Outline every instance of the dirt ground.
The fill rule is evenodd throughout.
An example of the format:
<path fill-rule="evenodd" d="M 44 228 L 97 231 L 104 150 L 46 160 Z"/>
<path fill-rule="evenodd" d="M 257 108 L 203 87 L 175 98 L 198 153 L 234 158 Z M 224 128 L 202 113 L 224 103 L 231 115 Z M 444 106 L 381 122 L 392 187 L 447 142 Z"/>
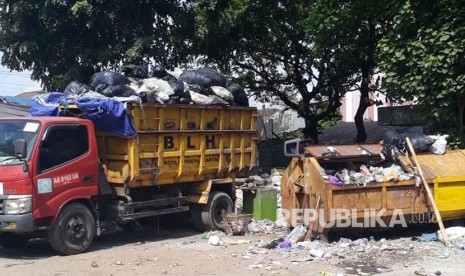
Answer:
<path fill-rule="evenodd" d="M 332 256 L 313 259 L 307 248 L 277 249 L 265 249 L 256 245 L 263 241 L 271 241 L 286 234 L 282 230 L 271 233 L 250 234 L 245 236 L 227 237 L 219 234 L 225 245 L 215 246 L 208 244 L 207 233 L 200 233 L 184 228 L 140 228 L 129 232 L 117 230 L 96 238 L 88 252 L 72 256 L 57 256 L 47 244 L 41 241 L 34 241 L 20 249 L 0 249 L 0 270 L 2 275 L 93 275 L 97 276 L 110 275 L 312 275 L 369 275 L 375 273 L 379 275 L 418 275 L 420 269 L 427 275 L 465 275 L 463 264 L 465 257 L 465 251 L 455 248 L 448 248 L 438 242 L 427 243 L 396 237 L 387 239 L 383 255 L 371 256 L 383 261 L 384 266 L 376 271 L 364 272 L 360 268 L 357 273 L 348 273 L 347 267 L 361 268 L 368 263 L 356 264 L 350 256 Z M 321 246 L 327 253 L 330 247 L 334 249 L 345 246 L 341 242 Z M 230 244 L 244 239 L 251 243 L 237 244 Z M 407 246 L 409 250 L 398 250 L 403 246 Z M 353 247 L 355 252 L 361 250 Z M 362 252 L 363 256 L 370 254 Z M 359 259 L 364 262 L 364 258 Z"/>

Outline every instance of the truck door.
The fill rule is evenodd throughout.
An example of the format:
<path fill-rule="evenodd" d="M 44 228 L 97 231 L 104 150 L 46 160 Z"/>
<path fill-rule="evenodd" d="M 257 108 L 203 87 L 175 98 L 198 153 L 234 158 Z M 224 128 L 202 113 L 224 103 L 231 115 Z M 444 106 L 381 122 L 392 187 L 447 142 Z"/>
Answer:
<path fill-rule="evenodd" d="M 37 171 L 36 177 L 34 177 L 34 193 L 36 193 L 35 199 L 33 203 L 34 218 L 43 218 L 52 217 L 56 215 L 63 204 L 74 198 L 88 198 L 97 194 L 98 170 L 98 154 L 95 146 L 90 145 L 90 134 L 87 126 L 79 124 L 56 124 L 48 127 L 45 131 L 39 146 L 38 160 L 36 165 Z"/>

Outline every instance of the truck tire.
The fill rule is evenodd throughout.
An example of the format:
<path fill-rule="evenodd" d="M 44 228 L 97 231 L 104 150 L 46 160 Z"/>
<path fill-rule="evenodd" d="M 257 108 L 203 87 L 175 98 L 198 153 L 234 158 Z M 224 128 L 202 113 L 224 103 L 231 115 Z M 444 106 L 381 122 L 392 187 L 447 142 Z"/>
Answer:
<path fill-rule="evenodd" d="M 29 236 L 22 235 L 18 235 L 13 233 L 1 233 L 0 236 L 0 246 L 5 249 L 9 249 L 22 247 L 23 246 L 28 242 L 29 238 Z"/>
<path fill-rule="evenodd" d="M 204 206 L 202 205 L 197 204 L 193 204 L 189 206 L 190 208 L 189 213 L 190 211 L 190 221 L 192 225 L 194 228 L 195 229 L 202 232 L 206 230 L 202 220 L 202 210 Z"/>
<path fill-rule="evenodd" d="M 96 229 L 96 224 L 95 219 L 90 209 L 85 205 L 81 203 L 72 203 L 68 205 L 61 211 L 56 220 L 48 232 L 48 238 L 52 247 L 58 254 L 65 255 L 69 255 L 81 253 L 88 249 L 95 235 Z"/>
<path fill-rule="evenodd" d="M 230 213 L 233 211 L 233 202 L 230 196 L 223 192 L 215 191 L 210 194 L 207 204 L 203 208 L 201 215 L 201 220 L 204 226 L 205 230 L 223 230 L 223 214 Z"/>

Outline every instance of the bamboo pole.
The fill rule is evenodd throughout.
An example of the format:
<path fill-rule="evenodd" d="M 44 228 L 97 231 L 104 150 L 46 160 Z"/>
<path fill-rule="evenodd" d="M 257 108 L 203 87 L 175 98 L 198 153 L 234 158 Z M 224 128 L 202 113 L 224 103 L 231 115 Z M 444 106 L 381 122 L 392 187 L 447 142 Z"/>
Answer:
<path fill-rule="evenodd" d="M 438 209 L 431 190 L 425 178 L 422 170 L 420 165 L 418 161 L 414 150 L 409 138 L 407 136 L 405 139 L 409 150 L 412 156 L 421 178 L 422 182 L 427 194 L 429 200 L 433 207 L 441 233 L 443 237 L 445 245 L 448 246 L 449 244 L 449 240 L 446 232 L 444 226 L 440 213 Z"/>

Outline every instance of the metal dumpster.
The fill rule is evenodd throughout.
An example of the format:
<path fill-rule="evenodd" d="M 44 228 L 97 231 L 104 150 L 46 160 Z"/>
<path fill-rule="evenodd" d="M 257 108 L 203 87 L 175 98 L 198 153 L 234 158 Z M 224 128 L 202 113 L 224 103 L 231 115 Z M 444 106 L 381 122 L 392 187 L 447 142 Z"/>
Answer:
<path fill-rule="evenodd" d="M 305 146 L 303 154 L 294 157 L 285 172 L 282 179 L 281 188 L 283 210 L 288 223 L 292 226 L 309 223 L 308 210 L 318 211 L 318 218 L 313 225 L 313 230 L 322 233 L 322 238 L 327 239 L 330 230 L 342 227 L 367 228 L 383 226 L 381 222 L 385 222 L 384 226 L 389 227 L 394 220 L 403 226 L 414 223 L 434 222 L 433 211 L 421 186 L 416 184 L 415 179 L 400 181 L 390 181 L 374 183 L 370 183 L 366 186 L 348 185 L 337 186 L 330 183 L 328 174 L 326 175 L 325 168 L 333 166 L 343 166 L 348 163 L 356 162 L 360 163 L 380 160 L 381 145 L 372 144 L 370 145 L 345 145 L 333 146 L 338 149 L 336 155 L 328 153 L 327 146 Z M 444 220 L 459 218 L 465 216 L 465 155 L 463 151 L 448 151 L 445 155 L 421 154 L 417 156 L 433 191 L 438 207 Z M 413 172 L 411 164 L 407 157 L 402 157 L 400 162 L 404 170 Z M 345 217 L 350 221 L 344 225 L 337 224 L 341 210 L 345 210 Z M 316 206 L 318 197 L 321 203 Z"/>

